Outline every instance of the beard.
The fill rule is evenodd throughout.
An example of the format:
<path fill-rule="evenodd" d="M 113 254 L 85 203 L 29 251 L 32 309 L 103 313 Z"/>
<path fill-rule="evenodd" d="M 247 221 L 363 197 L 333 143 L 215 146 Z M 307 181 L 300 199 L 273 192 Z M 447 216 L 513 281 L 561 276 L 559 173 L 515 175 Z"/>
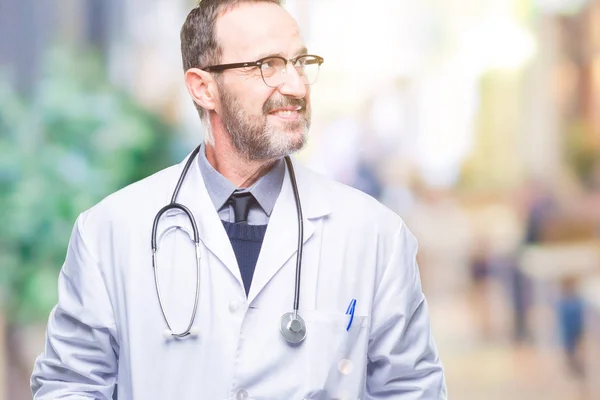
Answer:
<path fill-rule="evenodd" d="M 220 87 L 222 108 L 221 119 L 234 147 L 240 155 L 251 161 L 262 161 L 278 159 L 291 154 L 303 148 L 307 140 L 308 131 L 311 123 L 311 114 L 305 99 L 300 99 L 281 96 L 277 97 L 273 96 L 264 103 L 261 116 L 250 115 L 237 99 L 223 87 Z M 281 107 L 301 107 L 298 120 L 285 122 L 276 126 L 268 121 L 268 113 Z"/>

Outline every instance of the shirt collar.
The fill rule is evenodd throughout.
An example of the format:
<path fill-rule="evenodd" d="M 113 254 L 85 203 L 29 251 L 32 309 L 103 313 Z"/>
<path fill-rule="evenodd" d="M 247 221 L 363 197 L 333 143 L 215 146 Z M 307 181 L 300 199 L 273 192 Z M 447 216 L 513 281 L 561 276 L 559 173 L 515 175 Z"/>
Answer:
<path fill-rule="evenodd" d="M 198 161 L 199 167 L 207 189 L 208 193 L 217 212 L 222 209 L 233 192 L 238 191 L 243 192 L 250 191 L 266 214 L 270 216 L 280 192 L 284 178 L 285 172 L 285 167 L 283 159 L 279 159 L 271 169 L 249 188 L 245 189 L 238 188 L 216 170 L 214 168 L 207 159 L 204 145 L 203 143 L 199 153 Z"/>

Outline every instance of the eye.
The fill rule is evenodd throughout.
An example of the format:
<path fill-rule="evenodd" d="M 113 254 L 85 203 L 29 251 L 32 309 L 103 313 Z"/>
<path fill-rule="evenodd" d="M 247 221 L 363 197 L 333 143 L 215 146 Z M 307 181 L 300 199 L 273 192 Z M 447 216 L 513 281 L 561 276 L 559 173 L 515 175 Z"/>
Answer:
<path fill-rule="evenodd" d="M 264 69 L 275 68 L 277 63 L 277 59 L 268 59 L 264 61 L 263 60 L 262 67 Z"/>
<path fill-rule="evenodd" d="M 271 76 L 275 74 L 280 70 L 285 67 L 285 63 L 281 59 L 277 58 L 268 58 L 270 59 L 265 59 L 261 64 L 261 69 L 264 77 L 265 76 Z"/>

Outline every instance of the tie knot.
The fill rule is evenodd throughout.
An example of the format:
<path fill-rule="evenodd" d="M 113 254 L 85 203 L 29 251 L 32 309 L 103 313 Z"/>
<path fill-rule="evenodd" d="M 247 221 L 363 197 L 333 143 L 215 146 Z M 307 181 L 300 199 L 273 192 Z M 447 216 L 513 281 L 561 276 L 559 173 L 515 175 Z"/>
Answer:
<path fill-rule="evenodd" d="M 247 223 L 248 216 L 249 210 L 251 205 L 254 200 L 254 196 L 250 192 L 236 193 L 234 192 L 230 197 L 228 202 L 232 205 L 234 212 L 235 223 Z"/>

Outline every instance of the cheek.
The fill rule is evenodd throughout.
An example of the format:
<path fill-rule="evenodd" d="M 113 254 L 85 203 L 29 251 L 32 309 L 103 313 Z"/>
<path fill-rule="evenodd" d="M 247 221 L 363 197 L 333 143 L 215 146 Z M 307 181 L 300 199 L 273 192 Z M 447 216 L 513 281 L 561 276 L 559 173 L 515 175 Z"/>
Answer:
<path fill-rule="evenodd" d="M 247 92 L 247 95 L 244 96 L 243 102 L 245 105 L 245 109 L 247 113 L 254 117 L 261 118 L 265 117 L 265 104 L 267 104 L 273 93 L 269 91 L 259 90 L 255 89 L 255 90 L 251 92 Z"/>

